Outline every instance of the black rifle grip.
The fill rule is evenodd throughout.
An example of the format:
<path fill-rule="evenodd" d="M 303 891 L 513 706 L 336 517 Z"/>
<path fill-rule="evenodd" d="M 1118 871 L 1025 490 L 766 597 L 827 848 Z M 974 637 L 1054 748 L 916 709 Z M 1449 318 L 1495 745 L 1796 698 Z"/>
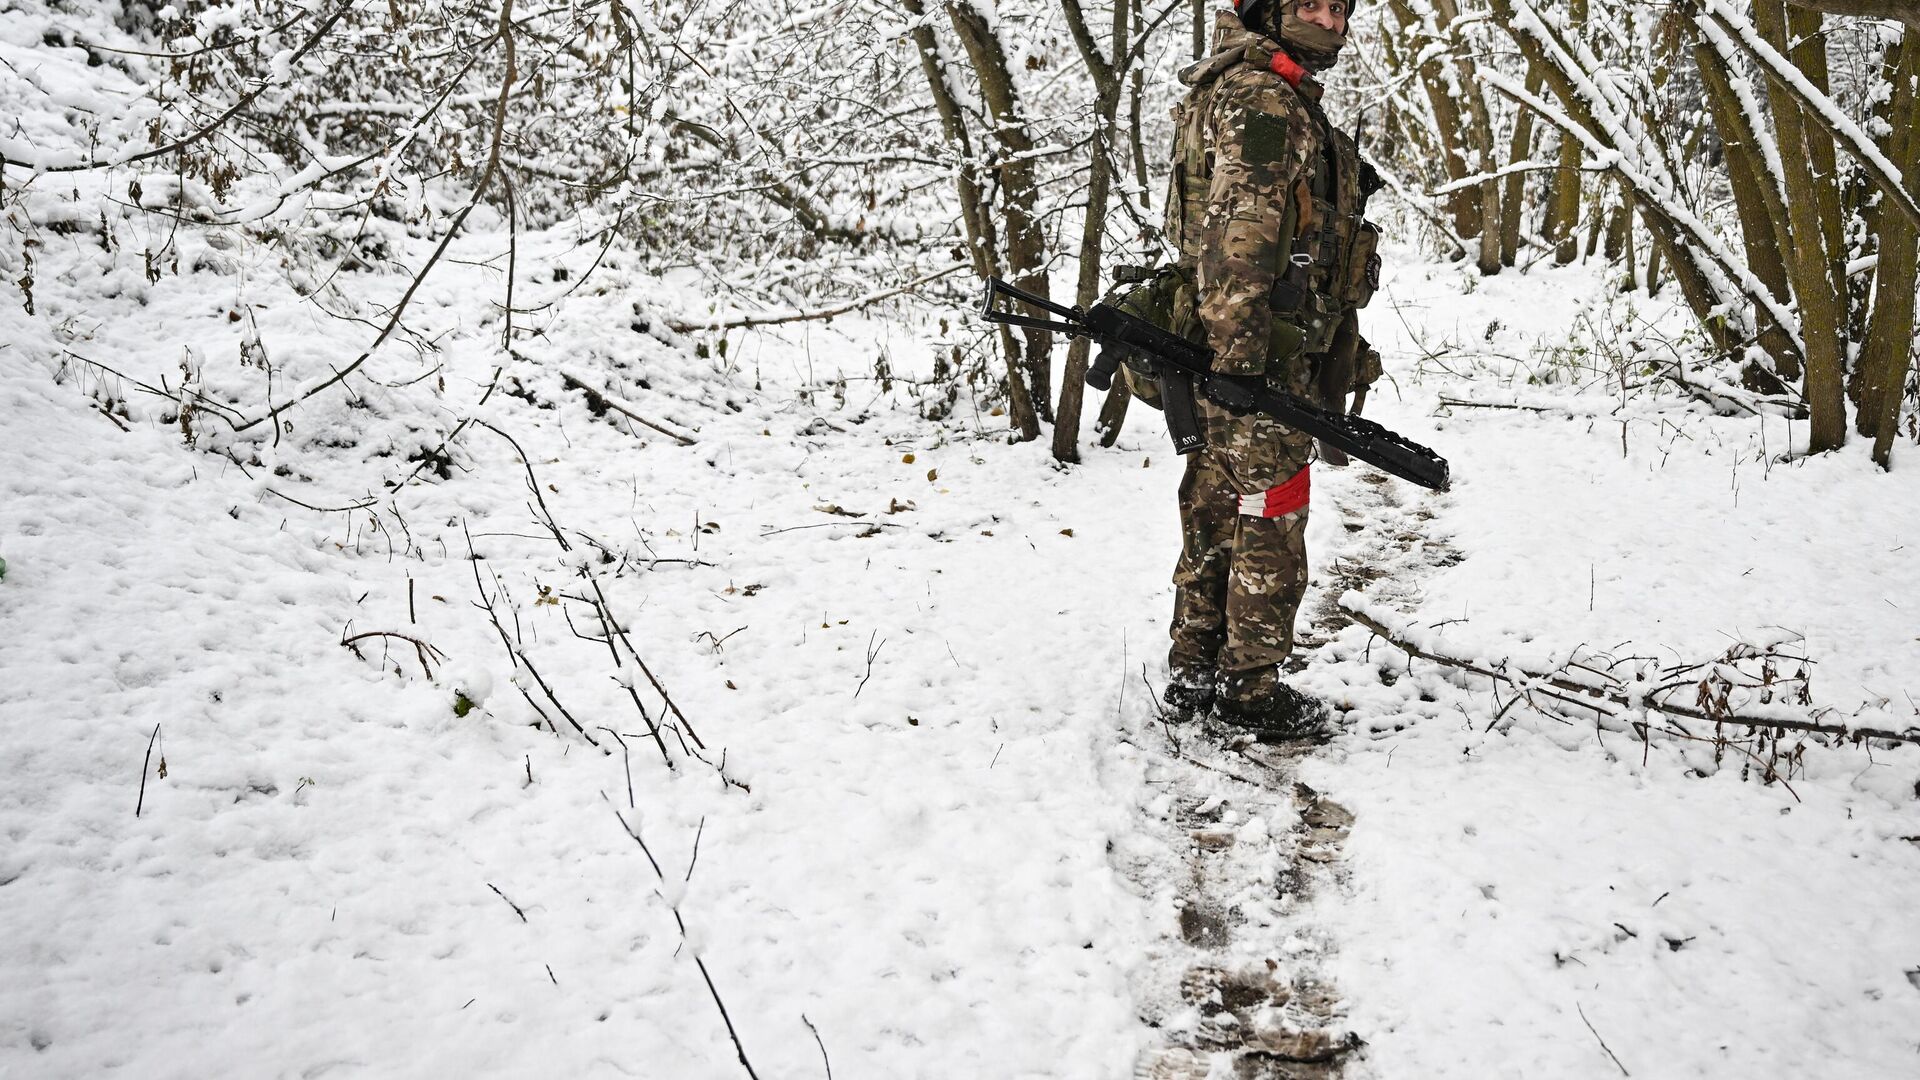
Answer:
<path fill-rule="evenodd" d="M 1177 453 L 1183 455 L 1205 449 L 1205 441 L 1200 432 L 1199 421 L 1191 378 L 1183 374 L 1163 374 L 1156 378 L 1162 400 L 1163 411 L 1168 429 Z"/>
<path fill-rule="evenodd" d="M 1084 381 L 1088 386 L 1100 391 L 1108 391 L 1119 362 L 1118 357 L 1119 349 L 1111 347 L 1102 347 L 1096 355 L 1094 361 L 1085 374 Z"/>

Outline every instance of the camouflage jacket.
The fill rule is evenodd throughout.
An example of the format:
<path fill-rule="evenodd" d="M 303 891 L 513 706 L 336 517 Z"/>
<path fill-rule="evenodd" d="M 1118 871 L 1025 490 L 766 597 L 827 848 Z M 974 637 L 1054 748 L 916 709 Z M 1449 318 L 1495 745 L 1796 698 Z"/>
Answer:
<path fill-rule="evenodd" d="M 1222 12 L 1216 22 L 1215 53 L 1180 72 L 1190 92 L 1175 113 L 1175 156 L 1167 219 L 1167 236 L 1178 246 L 1181 262 L 1196 269 L 1198 322 L 1222 372 L 1270 375 L 1302 385 L 1309 376 L 1305 356 L 1327 352 L 1348 313 L 1365 305 L 1378 281 L 1377 228 L 1362 220 L 1361 165 L 1352 138 L 1328 124 L 1317 103 L 1321 88 L 1298 72 L 1273 41 L 1246 29 L 1234 14 Z"/>

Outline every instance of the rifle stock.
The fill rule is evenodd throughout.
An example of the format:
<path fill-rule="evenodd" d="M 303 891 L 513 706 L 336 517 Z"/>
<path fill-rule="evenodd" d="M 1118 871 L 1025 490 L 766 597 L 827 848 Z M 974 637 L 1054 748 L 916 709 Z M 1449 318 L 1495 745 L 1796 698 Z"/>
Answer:
<path fill-rule="evenodd" d="M 1355 414 L 1334 412 L 1266 384 L 1263 378 L 1212 373 L 1210 350 L 1103 302 L 1086 311 L 1040 298 L 995 278 L 987 280 L 981 313 L 988 320 L 1089 338 L 1102 348 L 1085 376 L 1088 386 L 1107 391 L 1121 362 L 1158 382 L 1170 433 L 1180 454 L 1190 453 L 1205 447 L 1192 401 L 1195 393 L 1235 413 L 1262 412 L 1283 424 L 1405 480 L 1432 490 L 1446 491 L 1450 483 L 1449 463 L 1433 450 Z M 1060 317 L 1049 319 L 1005 311 L 998 304 L 1003 295 Z"/>

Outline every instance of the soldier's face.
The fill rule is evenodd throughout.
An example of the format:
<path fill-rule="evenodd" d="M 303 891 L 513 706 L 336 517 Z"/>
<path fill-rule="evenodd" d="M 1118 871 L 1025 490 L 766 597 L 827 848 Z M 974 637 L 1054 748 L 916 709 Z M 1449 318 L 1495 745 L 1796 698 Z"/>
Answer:
<path fill-rule="evenodd" d="M 1342 0 L 1298 0 L 1295 9 L 1297 17 L 1304 21 L 1339 34 L 1345 35 L 1347 24 L 1347 4 Z"/>

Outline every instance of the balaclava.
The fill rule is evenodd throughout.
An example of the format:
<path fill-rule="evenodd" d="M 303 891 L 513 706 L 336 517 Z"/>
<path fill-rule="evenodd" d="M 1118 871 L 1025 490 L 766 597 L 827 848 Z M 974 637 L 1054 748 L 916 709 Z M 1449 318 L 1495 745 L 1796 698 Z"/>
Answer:
<path fill-rule="evenodd" d="M 1235 0 L 1243 21 L 1248 28 L 1280 42 L 1289 54 L 1309 71 L 1317 73 L 1333 66 L 1346 42 L 1346 36 L 1300 19 L 1295 10 L 1295 0 Z"/>

